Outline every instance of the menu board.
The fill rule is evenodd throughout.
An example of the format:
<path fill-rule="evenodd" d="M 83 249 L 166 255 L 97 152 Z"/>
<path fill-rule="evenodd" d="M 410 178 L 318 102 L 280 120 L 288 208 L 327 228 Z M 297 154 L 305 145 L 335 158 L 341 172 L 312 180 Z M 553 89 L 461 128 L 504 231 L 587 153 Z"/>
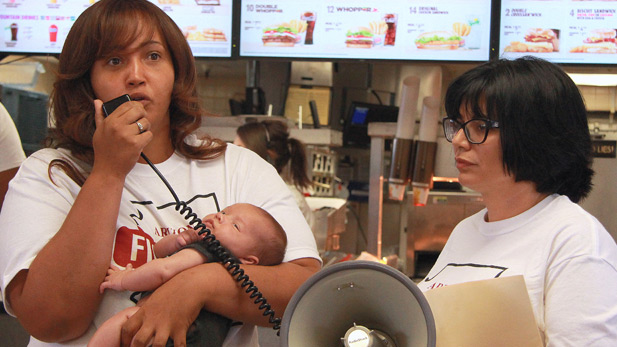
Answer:
<path fill-rule="evenodd" d="M 557 63 L 602 64 L 617 64 L 617 0 L 501 0 L 501 9 L 500 38 L 499 50 L 501 57 L 511 59 L 526 55 L 533 55 Z"/>
<path fill-rule="evenodd" d="M 82 12 L 98 0 L 0 0 L 0 26 L 3 30 L 0 40 L 0 52 L 11 53 L 57 54 L 61 52 L 63 44 L 73 23 Z M 192 50 L 194 57 L 231 57 L 232 37 L 232 0 L 150 0 L 167 13 L 176 23 L 183 32 Z"/>
<path fill-rule="evenodd" d="M 489 59 L 490 48 L 491 0 L 434 0 L 430 1 L 408 0 L 353 0 L 315 0 L 309 1 L 241 0 L 239 55 L 245 57 L 321 58 L 332 59 L 377 59 L 410 60 L 473 61 L 485 61 Z"/>

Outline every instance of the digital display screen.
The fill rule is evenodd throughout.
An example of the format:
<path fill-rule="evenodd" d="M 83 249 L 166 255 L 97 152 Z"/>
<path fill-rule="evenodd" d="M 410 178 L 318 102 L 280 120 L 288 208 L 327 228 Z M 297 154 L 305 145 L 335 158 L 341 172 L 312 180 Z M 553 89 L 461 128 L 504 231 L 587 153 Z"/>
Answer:
<path fill-rule="evenodd" d="M 70 29 L 77 18 L 82 12 L 97 1 L 93 0 L 0 0 L 0 27 L 3 31 L 0 41 L 0 53 L 59 54 Z M 195 57 L 232 57 L 232 0 L 150 0 L 169 15 L 183 32 L 190 46 Z"/>
<path fill-rule="evenodd" d="M 501 0 L 501 14 L 499 46 L 499 53 L 501 57 L 511 59 L 526 55 L 533 55 L 557 63 L 590 64 L 617 64 L 617 0 Z"/>
<path fill-rule="evenodd" d="M 366 107 L 358 107 L 353 110 L 353 112 L 351 120 L 351 124 L 356 125 L 360 124 L 362 125 L 366 124 L 366 120 L 368 113 L 369 109 Z"/>
<path fill-rule="evenodd" d="M 368 135 L 368 124 L 372 122 L 397 122 L 399 109 L 398 107 L 366 103 L 353 101 L 350 105 L 345 119 L 345 123 L 343 133 L 343 141 L 345 146 L 369 147 L 370 139 Z"/>
<path fill-rule="evenodd" d="M 441 61 L 487 61 L 490 53 L 491 0 L 438 0 L 428 1 L 408 0 L 392 1 L 360 0 L 355 1 L 341 0 L 317 0 L 309 1 L 241 0 L 239 56 L 245 57 L 315 58 L 334 59 L 436 60 Z"/>

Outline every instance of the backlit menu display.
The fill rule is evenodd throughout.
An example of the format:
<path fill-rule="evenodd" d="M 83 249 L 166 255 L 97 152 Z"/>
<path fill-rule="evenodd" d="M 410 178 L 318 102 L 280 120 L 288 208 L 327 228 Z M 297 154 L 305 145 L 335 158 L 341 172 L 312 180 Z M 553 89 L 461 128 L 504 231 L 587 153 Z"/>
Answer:
<path fill-rule="evenodd" d="M 489 59 L 490 45 L 491 0 L 437 0 L 429 1 L 407 0 L 392 1 L 360 0 L 315 0 L 309 1 L 241 0 L 240 40 L 239 55 L 246 57 L 322 58 L 331 59 L 377 59 L 410 60 L 475 61 L 485 61 Z"/>
<path fill-rule="evenodd" d="M 512 59 L 525 55 L 533 55 L 557 63 L 608 64 L 617 64 L 617 0 L 502 0 L 501 7 L 500 39 L 499 50 L 501 57 Z"/>
<path fill-rule="evenodd" d="M 45 53 L 56 54 L 61 52 L 63 44 L 73 23 L 82 12 L 99 0 L 0 0 L 0 26 L 3 30 L 0 40 L 0 52 L 21 53 L 33 53 L 38 54 Z M 193 52 L 195 57 L 231 57 L 232 37 L 232 0 L 150 0 L 168 14 L 177 24 L 184 34 Z"/>

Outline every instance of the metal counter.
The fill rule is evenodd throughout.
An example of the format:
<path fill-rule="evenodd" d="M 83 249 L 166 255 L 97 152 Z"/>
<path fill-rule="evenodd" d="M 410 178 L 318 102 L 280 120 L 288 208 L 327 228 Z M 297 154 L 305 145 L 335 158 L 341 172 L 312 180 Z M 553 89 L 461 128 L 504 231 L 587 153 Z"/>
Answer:
<path fill-rule="evenodd" d="M 453 229 L 460 221 L 484 208 L 480 194 L 475 192 L 461 191 L 430 191 L 428 201 L 425 206 L 415 206 L 409 202 L 407 213 L 406 252 L 406 273 L 412 277 L 424 277 L 431 267 L 444 246 Z M 413 197 L 408 197 L 406 201 L 413 201 Z"/>

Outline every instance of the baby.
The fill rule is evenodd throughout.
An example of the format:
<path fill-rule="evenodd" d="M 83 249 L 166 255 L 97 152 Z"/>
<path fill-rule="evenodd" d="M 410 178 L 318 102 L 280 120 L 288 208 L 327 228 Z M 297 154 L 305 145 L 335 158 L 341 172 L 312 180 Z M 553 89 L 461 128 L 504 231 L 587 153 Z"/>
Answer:
<path fill-rule="evenodd" d="M 203 223 L 208 227 L 217 240 L 244 264 L 276 265 L 283 261 L 287 241 L 285 232 L 279 224 L 268 212 L 254 205 L 243 203 L 239 203 L 230 206 L 215 214 L 210 214 L 203 219 Z M 127 265 L 125 270 L 112 266 L 100 288 L 101 294 L 105 289 L 139 291 L 152 291 L 178 273 L 191 267 L 207 262 L 218 261 L 207 249 L 206 244 L 193 228 L 176 235 L 169 235 L 163 238 L 154 245 L 154 253 L 157 258 L 137 268 L 133 268 L 131 264 Z M 88 347 L 105 346 L 119 346 L 121 325 L 140 308 L 129 307 L 110 318 L 98 329 L 89 343 Z M 208 346 L 221 346 L 231 324 L 231 320 L 203 310 L 196 321 L 198 327 L 193 329 L 208 329 L 207 333 L 201 335 L 200 339 L 208 338 L 211 342 Z M 202 318 L 208 320 L 207 324 L 197 323 Z"/>

